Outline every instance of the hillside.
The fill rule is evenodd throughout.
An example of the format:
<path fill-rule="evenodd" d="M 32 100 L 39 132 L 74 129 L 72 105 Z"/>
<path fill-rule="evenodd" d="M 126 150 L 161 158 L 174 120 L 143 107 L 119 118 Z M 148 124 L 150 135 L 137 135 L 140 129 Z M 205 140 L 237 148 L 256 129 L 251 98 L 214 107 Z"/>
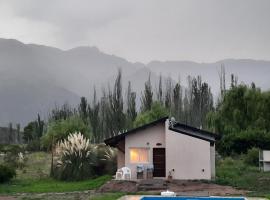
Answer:
<path fill-rule="evenodd" d="M 118 69 L 121 68 L 123 75 L 123 88 L 125 89 L 128 81 L 132 81 L 132 86 L 137 93 L 138 97 L 150 72 L 154 90 L 158 79 L 158 75 L 168 76 L 169 75 L 176 81 L 180 78 L 184 86 L 187 75 L 195 76 L 200 74 L 210 85 L 215 95 L 217 95 L 219 90 L 219 82 L 218 71 L 222 63 L 226 68 L 227 79 L 229 80 L 230 73 L 235 73 L 240 81 L 248 83 L 254 82 L 264 89 L 270 89 L 270 79 L 267 78 L 270 73 L 270 61 L 244 60 L 227 59 L 213 63 L 198 63 L 187 61 L 154 61 L 148 64 L 136 63 L 132 63 L 120 57 L 106 54 L 100 51 L 95 47 L 78 47 L 66 51 L 51 47 L 33 44 L 25 44 L 16 40 L 8 39 L 0 39 L 0 125 L 7 126 L 8 122 L 21 123 L 23 125 L 36 117 L 38 111 L 43 116 L 47 115 L 48 110 L 57 104 L 68 102 L 73 105 L 79 103 L 79 96 L 91 96 L 94 84 L 98 90 L 102 87 L 106 87 L 111 86 Z"/>

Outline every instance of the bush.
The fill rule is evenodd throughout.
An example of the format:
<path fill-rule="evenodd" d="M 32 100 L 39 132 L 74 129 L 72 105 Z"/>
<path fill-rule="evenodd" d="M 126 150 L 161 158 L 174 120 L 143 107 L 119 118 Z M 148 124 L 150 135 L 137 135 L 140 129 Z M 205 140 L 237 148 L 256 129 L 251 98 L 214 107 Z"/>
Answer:
<path fill-rule="evenodd" d="M 224 165 L 227 166 L 229 166 L 234 164 L 234 159 L 231 157 L 227 157 L 225 158 L 220 162 Z"/>
<path fill-rule="evenodd" d="M 3 159 L 5 165 L 7 166 L 15 169 L 19 167 L 21 169 L 23 168 L 25 164 L 26 158 L 24 155 L 25 150 L 24 146 L 18 145 L 7 145 L 1 150 L 5 153 Z"/>
<path fill-rule="evenodd" d="M 238 158 L 233 159 L 232 157 L 227 157 L 223 159 L 222 159 L 217 163 L 216 178 L 216 182 L 219 184 L 228 184 L 232 185 L 235 184 L 235 180 L 236 181 L 245 174 L 248 168 L 247 167 L 243 162 L 243 160 L 239 158 L 239 155 Z"/>
<path fill-rule="evenodd" d="M 109 147 L 104 144 L 101 144 L 96 146 L 96 163 L 93 168 L 94 173 L 99 176 L 102 175 L 109 174 L 113 174 L 115 173 L 117 169 L 116 150 Z"/>
<path fill-rule="evenodd" d="M 35 139 L 33 140 L 32 140 L 27 144 L 26 149 L 28 151 L 34 152 L 35 151 L 40 151 L 41 149 L 41 144 L 39 143 L 41 143 L 39 139 Z"/>
<path fill-rule="evenodd" d="M 22 152 L 21 152 L 17 154 L 11 152 L 7 152 L 4 157 L 4 164 L 9 167 L 16 169 L 17 168 L 21 169 L 25 167 L 25 164 L 27 159 Z"/>
<path fill-rule="evenodd" d="M 90 128 L 86 125 L 85 124 L 81 118 L 77 116 L 72 116 L 72 117 L 55 121 L 53 121 L 48 124 L 48 128 L 46 134 L 42 136 L 41 140 L 43 148 L 51 149 L 51 147 L 52 143 L 56 143 L 67 138 L 70 134 L 75 132 L 78 131 L 88 138 L 90 137 Z"/>
<path fill-rule="evenodd" d="M 25 150 L 24 146 L 22 145 L 8 144 L 9 145 L 3 144 L 5 145 L 0 145 L 0 152 L 8 153 L 9 152 L 14 154 L 18 154 L 20 152 L 24 152 Z"/>
<path fill-rule="evenodd" d="M 96 148 L 91 145 L 88 138 L 87 140 L 81 133 L 69 134 L 68 138 L 57 144 L 56 149 L 57 155 L 58 157 L 54 172 L 52 175 L 56 178 L 61 180 L 76 181 L 86 179 L 94 175 L 93 171 L 93 167 L 96 162 Z"/>
<path fill-rule="evenodd" d="M 258 166 L 259 158 L 259 149 L 254 147 L 253 148 L 248 150 L 246 155 L 244 155 L 244 162 L 249 165 L 256 166 Z"/>
<path fill-rule="evenodd" d="M 9 181 L 14 177 L 16 176 L 16 174 L 15 169 L 4 165 L 0 165 L 0 183 L 8 182 Z"/>
<path fill-rule="evenodd" d="M 221 140 L 217 143 L 217 151 L 223 155 L 231 155 L 232 152 L 235 152 L 236 154 L 247 153 L 248 150 L 254 147 L 260 148 L 263 149 L 270 149 L 270 134 L 267 132 L 260 130 L 253 129 L 250 129 L 242 131 L 236 133 L 232 133 L 222 136 Z"/>
<path fill-rule="evenodd" d="M 5 153 L 3 160 L 4 160 L 4 164 L 9 167 L 14 168 L 18 167 L 17 166 L 17 154 L 15 154 L 11 152 L 6 152 L 8 153 Z"/>

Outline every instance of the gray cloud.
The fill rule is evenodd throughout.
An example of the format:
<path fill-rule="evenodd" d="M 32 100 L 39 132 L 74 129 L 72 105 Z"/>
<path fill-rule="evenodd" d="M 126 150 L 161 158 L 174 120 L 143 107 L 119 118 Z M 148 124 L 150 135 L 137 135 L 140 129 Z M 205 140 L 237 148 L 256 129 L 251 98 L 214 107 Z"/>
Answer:
<path fill-rule="evenodd" d="M 25 42 L 51 45 L 65 49 L 80 45 L 87 45 L 96 46 L 105 52 L 118 55 L 133 61 L 147 62 L 151 60 L 190 60 L 202 62 L 213 61 L 230 57 L 239 58 L 270 59 L 270 20 L 270 0 L 228 0 L 224 1 L 218 0 L 171 0 L 167 1 L 157 0 L 139 1 L 119 0 L 74 1 L 68 0 L 50 0 L 46 1 L 36 0 L 0 0 L 0 37 L 16 38 Z"/>

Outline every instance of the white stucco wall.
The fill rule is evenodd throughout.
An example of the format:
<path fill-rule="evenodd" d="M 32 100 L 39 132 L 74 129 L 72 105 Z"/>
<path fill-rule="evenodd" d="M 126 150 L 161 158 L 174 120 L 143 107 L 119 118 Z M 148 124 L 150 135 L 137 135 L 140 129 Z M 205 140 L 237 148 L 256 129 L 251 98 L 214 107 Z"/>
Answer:
<path fill-rule="evenodd" d="M 268 150 L 264 150 L 262 151 L 263 153 L 263 160 L 266 161 L 270 161 L 270 151 Z"/>
<path fill-rule="evenodd" d="M 182 134 L 166 129 L 165 139 L 166 141 L 166 171 L 167 177 L 170 170 L 174 169 L 174 172 L 172 174 L 174 179 L 184 179 L 188 180 L 195 179 L 211 179 L 211 170 L 210 147 L 210 142 L 192 137 L 187 135 Z M 166 123 L 166 128 L 168 125 L 168 120 Z"/>
<path fill-rule="evenodd" d="M 125 166 L 125 154 L 119 150 L 117 152 L 117 168 L 119 169 Z"/>
<path fill-rule="evenodd" d="M 214 143 L 211 147 L 210 145 L 210 152 L 211 166 L 211 179 L 215 179 L 216 172 L 215 171 L 215 145 Z"/>
<path fill-rule="evenodd" d="M 266 172 L 270 171 L 270 163 L 268 163 L 264 162 L 263 165 L 263 171 Z"/>
<path fill-rule="evenodd" d="M 130 163 L 130 151 L 129 153 L 130 148 L 148 148 L 149 150 L 149 161 L 151 161 L 147 164 L 153 164 L 153 148 L 164 148 L 165 146 L 165 123 L 161 123 L 154 126 L 129 135 L 125 137 L 125 166 L 129 167 L 131 170 L 132 175 L 132 179 L 136 179 L 137 172 L 137 168 L 136 168 L 139 163 Z M 163 145 L 158 146 L 155 144 L 160 143 Z"/>

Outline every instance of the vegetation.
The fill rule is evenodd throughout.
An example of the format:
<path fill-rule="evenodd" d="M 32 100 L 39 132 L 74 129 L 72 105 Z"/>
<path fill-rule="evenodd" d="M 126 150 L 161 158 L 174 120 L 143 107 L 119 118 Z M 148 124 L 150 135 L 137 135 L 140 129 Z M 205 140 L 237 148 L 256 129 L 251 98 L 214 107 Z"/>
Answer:
<path fill-rule="evenodd" d="M 208 112 L 213 110 L 213 97 L 210 88 L 207 83 L 203 82 L 200 76 L 193 78 L 188 76 L 188 87 L 184 89 L 180 82 L 174 83 L 171 78 L 164 80 L 160 77 L 158 90 L 154 91 L 152 86 L 150 73 L 148 79 L 145 83 L 145 87 L 140 97 L 133 91 L 130 81 L 124 95 L 122 84 L 122 74 L 119 69 L 113 88 L 103 89 L 100 99 L 97 97 L 95 88 L 92 101 L 88 101 L 85 97 L 81 97 L 81 101 L 77 109 L 73 108 L 66 104 L 60 107 L 57 107 L 51 111 L 46 131 L 42 138 L 43 144 L 47 147 L 51 144 L 52 140 L 60 140 L 66 138 L 70 132 L 79 131 L 90 136 L 91 143 L 100 143 L 105 139 L 117 135 L 125 130 L 130 129 L 161 117 L 170 116 L 174 116 L 178 121 L 198 127 L 206 127 L 206 116 Z M 136 98 L 140 98 L 141 102 L 140 110 L 137 111 Z M 76 126 L 72 125 L 75 118 L 79 122 Z M 70 126 L 73 128 L 68 128 Z"/>
<path fill-rule="evenodd" d="M 89 190 L 98 188 L 106 182 L 112 178 L 109 176 L 102 176 L 95 179 L 91 179 L 77 182 L 67 182 L 59 181 L 49 178 L 37 180 L 30 180 L 32 179 L 24 180 L 14 180 L 13 182 L 6 184 L 1 184 L 0 187 L 0 193 L 2 194 L 15 193 L 35 193 L 56 192 L 61 192 L 80 191 Z"/>
<path fill-rule="evenodd" d="M 17 168 L 17 177 L 8 183 L 0 185 L 0 193 L 27 192 L 40 192 L 69 191 L 89 189 L 97 187 L 105 181 L 111 179 L 104 174 L 113 174 L 116 170 L 116 151 L 100 143 L 106 138 L 117 135 L 128 129 L 136 127 L 166 116 L 174 116 L 176 120 L 189 125 L 210 130 L 219 134 L 221 139 L 216 143 L 217 150 L 221 157 L 217 164 L 217 183 L 224 184 L 252 191 L 254 195 L 267 195 L 270 189 L 266 182 L 270 180 L 270 173 L 259 172 L 257 167 L 259 149 L 270 149 L 270 92 L 263 92 L 252 83 L 250 87 L 244 84 L 237 85 L 237 78 L 232 74 L 230 88 L 226 89 L 224 68 L 221 68 L 220 77 L 220 95 L 216 105 L 213 104 L 213 97 L 209 85 L 199 77 L 187 77 L 187 87 L 183 87 L 179 82 L 175 82 L 170 78 L 163 80 L 160 75 L 157 89 L 153 90 L 150 73 L 140 97 L 133 91 L 130 81 L 125 93 L 122 86 L 122 75 L 119 69 L 114 85 L 102 90 L 102 93 L 98 99 L 95 88 L 92 100 L 82 97 L 80 103 L 76 109 L 66 104 L 54 108 L 49 114 L 48 122 L 41 120 L 39 114 L 35 121 L 29 123 L 24 129 L 24 139 L 27 143 L 27 147 L 16 145 L 8 146 L 0 145 L 0 151 L 6 153 L 3 162 L 10 167 Z M 52 162 L 53 177 L 59 179 L 55 180 L 49 177 L 50 163 L 55 158 L 54 151 L 57 144 L 59 162 Z M 51 151 L 51 159 L 48 153 L 23 154 L 25 149 L 30 151 L 47 150 Z M 106 199 L 114 199 L 121 193 L 103 195 L 95 198 Z M 83 134 L 69 137 L 70 133 L 80 132 Z M 136 103 L 138 97 L 141 101 L 140 108 Z M 9 125 L 10 133 L 13 138 L 12 125 Z M 40 159 L 46 156 L 46 161 Z M 59 180 L 67 180 L 70 182 L 63 182 Z"/>
<path fill-rule="evenodd" d="M 9 167 L 12 168 L 16 169 L 17 168 L 23 168 L 25 162 L 24 151 L 25 153 L 25 148 L 23 146 L 17 145 L 4 145 L 6 146 L 2 146 L 2 149 L 5 154 L 4 153 L 3 160 L 4 164 Z"/>
<path fill-rule="evenodd" d="M 54 121 L 49 122 L 48 126 L 47 131 L 43 137 L 42 136 L 42 140 L 43 146 L 47 148 L 47 149 L 51 149 L 51 145 L 55 144 L 60 141 L 67 138 L 70 133 L 73 133 L 77 131 L 82 133 L 85 137 L 89 138 L 90 136 L 90 132 L 89 128 L 83 121 L 80 117 L 75 115 L 76 116 L 72 116 L 65 119 L 61 119 Z"/>
<path fill-rule="evenodd" d="M 246 153 L 249 148 L 256 147 L 266 149 L 270 149 L 270 117 L 269 113 L 270 107 L 270 92 L 262 92 L 253 84 L 249 87 L 245 85 L 235 85 L 232 83 L 230 89 L 224 95 L 222 102 L 218 106 L 215 112 L 209 114 L 209 128 L 221 134 L 221 139 L 217 145 L 218 152 L 224 155 L 230 155 L 232 152 L 237 153 Z"/>
<path fill-rule="evenodd" d="M 10 144 L 0 144 L 0 152 L 6 153 L 10 152 L 16 154 L 20 153 L 18 152 L 23 152 L 25 151 L 25 147 L 24 145 Z"/>
<path fill-rule="evenodd" d="M 41 120 L 39 113 L 37 119 L 37 120 L 30 122 L 24 127 L 23 136 L 24 141 L 27 143 L 27 150 L 32 151 L 37 151 L 41 150 L 40 138 L 42 137 L 44 130 L 44 128 L 45 122 Z"/>
<path fill-rule="evenodd" d="M 144 112 L 143 112 L 137 116 L 134 122 L 134 127 L 142 126 L 143 125 L 152 121 L 154 121 L 160 118 L 168 116 L 169 114 L 168 110 L 161 104 L 159 102 L 155 102 L 151 107 L 151 109 Z"/>
<path fill-rule="evenodd" d="M 95 146 L 96 150 L 96 162 L 94 166 L 93 165 L 93 170 L 96 176 L 100 176 L 105 174 L 110 175 L 114 175 L 117 169 L 117 153 L 115 149 L 109 147 L 104 144 L 100 144 Z"/>
<path fill-rule="evenodd" d="M 260 172 L 258 166 L 247 165 L 244 161 L 244 156 L 239 156 L 239 155 L 234 158 L 230 157 L 223 158 L 217 162 L 216 173 L 216 183 L 224 185 L 230 185 L 239 189 L 244 189 L 250 191 L 248 194 L 250 196 L 269 196 L 270 187 L 269 183 L 270 179 L 270 172 Z"/>
<path fill-rule="evenodd" d="M 17 168 L 17 176 L 13 178 L 9 183 L 0 184 L 0 194 L 17 193 L 32 193 L 55 192 L 59 192 L 80 191 L 94 189 L 98 188 L 106 182 L 111 179 L 111 176 L 107 175 L 96 177 L 98 178 L 93 178 L 81 181 L 75 181 L 77 182 L 70 181 L 66 182 L 53 179 L 49 178 L 50 170 L 50 162 L 51 162 L 49 154 L 44 152 L 36 152 L 27 155 L 28 159 L 27 159 L 25 168 L 21 170 Z"/>
<path fill-rule="evenodd" d="M 95 165 L 96 159 L 95 161 L 96 155 L 96 148 L 90 144 L 89 139 L 87 139 L 80 133 L 74 133 L 69 135 L 68 138 L 58 143 L 56 147 L 57 155 L 59 157 L 56 164 L 54 172 L 54 177 L 61 180 L 75 181 L 87 179 L 94 176 L 93 166 Z"/>
<path fill-rule="evenodd" d="M 213 111 L 213 97 L 209 85 L 205 82 L 203 82 L 200 76 L 187 78 L 187 87 L 184 88 L 179 82 L 174 82 L 170 77 L 163 80 L 161 76 L 160 77 L 157 89 L 155 91 L 151 79 L 151 74 L 149 74 L 148 80 L 146 80 L 144 89 L 140 96 L 133 91 L 131 82 L 128 83 L 127 88 L 123 88 L 122 83 L 122 75 L 121 70 L 119 70 L 112 88 L 109 84 L 108 88 L 103 88 L 101 93 L 98 98 L 95 87 L 91 100 L 81 96 L 81 101 L 77 107 L 72 107 L 66 103 L 61 106 L 57 106 L 49 112 L 47 121 L 42 120 L 38 113 L 37 119 L 31 122 L 24 128 L 23 137 L 24 141 L 28 144 L 26 149 L 29 151 L 51 150 L 51 147 L 57 142 L 66 138 L 71 132 L 78 131 L 85 135 L 93 143 L 100 143 L 105 139 L 116 135 L 150 120 L 154 120 L 158 117 L 173 116 L 180 122 L 194 126 L 206 128 L 206 116 L 208 112 Z M 141 102 L 140 106 L 136 104 L 140 98 Z"/>
<path fill-rule="evenodd" d="M 16 176 L 16 172 L 15 172 L 14 168 L 9 167 L 4 165 L 0 165 L 0 183 L 4 183 L 9 181 Z"/>
<path fill-rule="evenodd" d="M 246 155 L 244 157 L 244 162 L 248 165 L 254 166 L 258 166 L 259 156 L 259 149 L 254 147 L 253 148 L 248 150 Z"/>

